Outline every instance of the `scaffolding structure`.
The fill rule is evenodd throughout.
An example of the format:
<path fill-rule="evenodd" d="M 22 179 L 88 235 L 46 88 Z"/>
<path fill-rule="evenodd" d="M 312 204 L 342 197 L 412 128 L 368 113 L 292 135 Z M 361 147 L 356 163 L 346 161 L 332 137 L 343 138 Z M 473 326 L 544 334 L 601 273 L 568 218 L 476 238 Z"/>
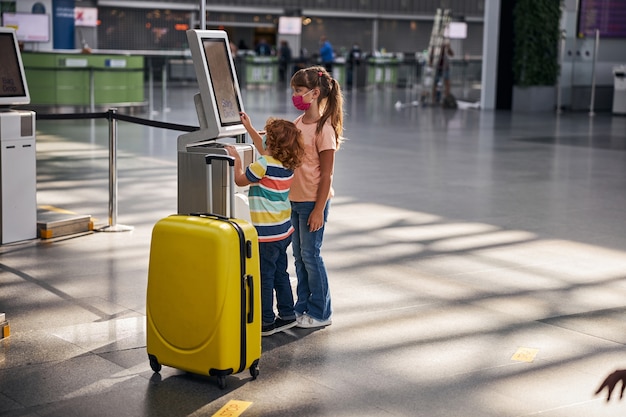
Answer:
<path fill-rule="evenodd" d="M 438 8 L 435 15 L 433 26 L 429 42 L 428 50 L 428 57 L 422 81 L 422 95 L 421 99 L 424 104 L 434 104 L 436 100 L 434 94 L 438 87 L 434 85 L 436 76 L 437 66 L 443 52 L 443 46 L 445 37 L 445 33 L 451 18 L 451 10 Z"/>

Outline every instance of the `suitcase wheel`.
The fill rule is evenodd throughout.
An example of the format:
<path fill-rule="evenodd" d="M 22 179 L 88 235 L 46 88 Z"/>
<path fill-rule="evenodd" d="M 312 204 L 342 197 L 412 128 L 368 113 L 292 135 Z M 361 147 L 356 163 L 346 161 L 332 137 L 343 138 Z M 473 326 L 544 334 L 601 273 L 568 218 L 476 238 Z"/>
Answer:
<path fill-rule="evenodd" d="M 250 376 L 252 376 L 252 380 L 255 380 L 258 375 L 259 377 L 259 361 L 258 359 L 254 361 L 250 367 Z"/>
<path fill-rule="evenodd" d="M 155 355 L 148 355 L 149 357 L 149 361 L 151 369 L 156 373 L 159 373 L 162 368 L 161 363 L 160 365 Z"/>
<path fill-rule="evenodd" d="M 218 381 L 218 385 L 220 389 L 225 389 L 226 387 L 226 376 L 222 375 L 218 375 L 217 377 Z"/>
<path fill-rule="evenodd" d="M 254 380 L 258 377 L 259 373 L 259 370 L 258 363 L 254 363 L 249 369 L 252 379 Z"/>

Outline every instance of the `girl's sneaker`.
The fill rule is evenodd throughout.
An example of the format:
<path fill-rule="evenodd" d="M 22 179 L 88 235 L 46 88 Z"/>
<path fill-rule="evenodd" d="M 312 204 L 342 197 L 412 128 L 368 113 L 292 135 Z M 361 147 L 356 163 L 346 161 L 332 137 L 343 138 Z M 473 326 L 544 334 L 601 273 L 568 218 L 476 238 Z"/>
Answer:
<path fill-rule="evenodd" d="M 318 320 L 312 317 L 305 313 L 297 319 L 297 328 L 316 328 L 325 327 L 332 324 L 332 320 L 330 318 L 326 320 Z"/>

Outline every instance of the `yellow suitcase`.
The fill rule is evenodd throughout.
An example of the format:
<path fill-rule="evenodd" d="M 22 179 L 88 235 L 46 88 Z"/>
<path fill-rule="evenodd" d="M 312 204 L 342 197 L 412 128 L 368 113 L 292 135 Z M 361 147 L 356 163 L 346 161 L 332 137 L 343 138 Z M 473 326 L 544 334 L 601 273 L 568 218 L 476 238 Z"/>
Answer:
<path fill-rule="evenodd" d="M 226 387 L 226 376 L 249 369 L 253 380 L 259 375 L 258 364 L 261 354 L 261 327 L 260 270 L 257 232 L 253 225 L 244 220 L 212 215 L 182 215 L 178 214 L 159 220 L 154 226 L 151 239 L 146 306 L 147 324 L 147 350 L 151 369 L 158 374 L 163 364 L 194 373 L 217 376 L 220 388 Z"/>

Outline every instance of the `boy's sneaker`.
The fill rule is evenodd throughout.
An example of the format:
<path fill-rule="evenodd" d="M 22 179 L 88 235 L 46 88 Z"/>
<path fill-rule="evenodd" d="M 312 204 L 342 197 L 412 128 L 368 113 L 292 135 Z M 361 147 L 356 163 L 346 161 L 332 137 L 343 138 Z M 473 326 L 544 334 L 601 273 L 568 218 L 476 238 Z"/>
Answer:
<path fill-rule="evenodd" d="M 261 336 L 268 336 L 272 335 L 277 332 L 275 323 L 271 323 L 273 324 L 266 325 L 262 325 Z"/>
<path fill-rule="evenodd" d="M 275 332 L 280 332 L 288 329 L 293 327 L 297 325 L 297 322 L 295 318 L 291 319 L 283 319 L 279 317 L 277 317 L 274 324 L 275 328 Z"/>
<path fill-rule="evenodd" d="M 325 327 L 332 324 L 332 320 L 330 318 L 326 320 L 318 320 L 312 317 L 305 313 L 305 314 L 297 318 L 297 328 L 316 328 Z"/>

